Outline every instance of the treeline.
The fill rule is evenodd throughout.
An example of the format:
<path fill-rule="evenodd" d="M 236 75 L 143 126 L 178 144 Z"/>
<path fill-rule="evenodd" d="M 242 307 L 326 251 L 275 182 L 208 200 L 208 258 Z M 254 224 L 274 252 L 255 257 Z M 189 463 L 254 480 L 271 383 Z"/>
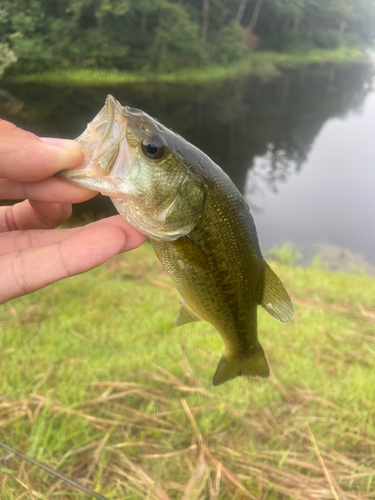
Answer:
<path fill-rule="evenodd" d="M 372 43 L 375 36 L 375 0 L 1 0 L 0 5 L 0 73 L 7 68 L 7 73 L 39 72 L 60 67 L 101 68 L 149 72 L 163 72 L 185 67 L 194 67 L 216 64 L 226 64 L 241 58 L 251 50 L 268 50 L 287 51 L 320 48 L 333 49 L 342 45 L 363 47 Z"/>

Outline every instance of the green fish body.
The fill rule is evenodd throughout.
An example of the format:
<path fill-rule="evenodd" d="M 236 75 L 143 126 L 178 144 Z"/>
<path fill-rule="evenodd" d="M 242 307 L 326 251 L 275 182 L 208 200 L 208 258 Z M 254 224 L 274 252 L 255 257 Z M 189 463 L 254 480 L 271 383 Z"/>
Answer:
<path fill-rule="evenodd" d="M 273 316 L 282 321 L 288 321 L 293 313 L 291 301 L 281 282 L 262 257 L 255 226 L 248 205 L 228 176 L 208 157 L 192 145 L 141 111 L 121 106 L 113 97 L 108 96 L 106 105 L 78 139 L 83 145 L 86 156 L 86 165 L 75 171 L 65 171 L 60 175 L 67 180 L 99 191 L 110 196 L 120 214 L 139 230 L 148 236 L 158 257 L 173 281 L 182 298 L 176 326 L 203 319 L 212 324 L 223 338 L 225 349 L 213 379 L 213 384 L 217 385 L 241 375 L 267 377 L 269 373 L 268 365 L 257 335 L 257 308 L 260 304 Z"/>

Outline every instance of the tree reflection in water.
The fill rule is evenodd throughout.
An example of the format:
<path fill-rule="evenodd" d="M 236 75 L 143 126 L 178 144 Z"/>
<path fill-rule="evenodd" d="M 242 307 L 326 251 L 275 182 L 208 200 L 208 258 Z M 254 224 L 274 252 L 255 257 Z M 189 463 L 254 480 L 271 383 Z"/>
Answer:
<path fill-rule="evenodd" d="M 265 183 L 274 190 L 280 182 L 286 182 L 289 176 L 301 169 L 315 138 L 327 120 L 334 117 L 341 117 L 352 111 L 359 110 L 367 94 L 371 89 L 373 68 L 361 62 L 336 66 L 330 64 L 305 66 L 298 69 L 283 69 L 279 76 L 267 81 L 252 77 L 200 85 L 186 85 L 153 83 L 122 86 L 90 87 L 92 88 L 12 84 L 3 83 L 0 96 L 0 112 L 2 117 L 40 135 L 67 137 L 77 137 L 102 106 L 107 93 L 112 93 L 122 104 L 140 108 L 150 114 L 204 151 L 226 171 L 241 191 L 258 189 L 258 185 Z M 115 212 L 110 202 L 101 196 L 75 209 L 77 213 L 88 212 L 94 217 L 111 214 Z M 252 168 L 256 157 L 263 157 L 263 161 L 250 176 L 251 182 L 246 185 L 247 172 Z"/>

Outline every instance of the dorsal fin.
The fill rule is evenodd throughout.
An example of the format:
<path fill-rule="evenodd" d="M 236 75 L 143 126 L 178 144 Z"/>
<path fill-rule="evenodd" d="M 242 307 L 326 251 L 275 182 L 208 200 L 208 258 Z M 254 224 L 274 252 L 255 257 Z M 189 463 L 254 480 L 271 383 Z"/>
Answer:
<path fill-rule="evenodd" d="M 264 263 L 265 267 L 263 295 L 260 304 L 267 312 L 275 318 L 283 322 L 290 320 L 293 314 L 293 307 L 290 298 L 281 281 L 265 261 Z"/>
<path fill-rule="evenodd" d="M 175 325 L 177 327 L 181 326 L 188 323 L 199 321 L 201 321 L 201 318 L 199 317 L 189 309 L 183 301 L 181 301 L 181 306 L 178 313 Z"/>

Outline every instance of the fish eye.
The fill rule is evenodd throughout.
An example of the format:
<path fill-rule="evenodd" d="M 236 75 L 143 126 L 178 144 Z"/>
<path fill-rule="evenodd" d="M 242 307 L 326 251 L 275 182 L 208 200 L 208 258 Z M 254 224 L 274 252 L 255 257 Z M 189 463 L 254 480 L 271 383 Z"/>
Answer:
<path fill-rule="evenodd" d="M 150 138 L 145 138 L 142 142 L 141 147 L 142 151 L 147 158 L 152 159 L 154 160 L 159 159 L 163 156 L 165 152 L 165 148 L 164 146 L 159 139 L 152 137 L 148 137 Z"/>

